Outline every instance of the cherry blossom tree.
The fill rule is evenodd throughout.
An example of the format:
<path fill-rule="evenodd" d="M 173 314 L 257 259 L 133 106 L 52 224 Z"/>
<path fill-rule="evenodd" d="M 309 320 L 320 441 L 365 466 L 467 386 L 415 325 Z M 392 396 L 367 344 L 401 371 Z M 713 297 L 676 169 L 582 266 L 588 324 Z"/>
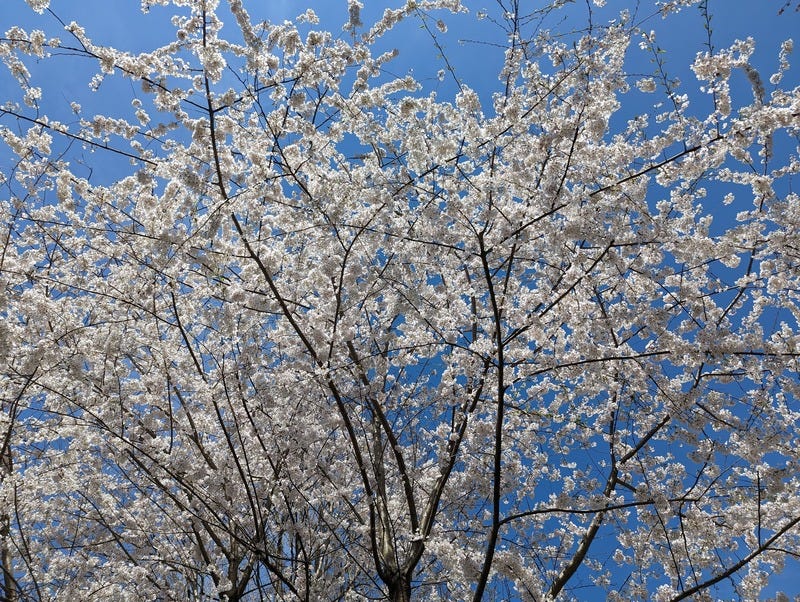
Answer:
<path fill-rule="evenodd" d="M 26 0 L 43 24 L 33 30 L 7 24 L 0 55 L 19 92 L 4 91 L 0 275 L 0 559 L 4 600 L 572 600 L 588 592 L 613 600 L 756 599 L 770 576 L 800 552 L 800 200 L 791 185 L 799 169 L 800 91 L 789 65 L 790 40 L 775 48 L 774 74 L 754 67 L 752 38 L 719 48 L 709 41 L 692 63 L 697 82 L 674 81 L 654 29 L 689 11 L 710 22 L 711 8 L 699 0 L 645 2 L 612 17 L 598 0 L 579 9 L 558 2 L 533 10 L 517 0 L 501 0 L 485 13 L 487 51 L 499 57 L 496 90 L 485 96 L 451 61 L 443 41 L 447 27 L 474 17 L 475 5 L 457 0 L 408 0 L 374 18 L 358 0 L 341 7 L 345 28 L 328 32 L 312 9 L 286 22 L 259 22 L 243 0 L 141 0 L 152 20 L 174 11 L 172 40 L 138 53 L 95 43 L 80 24 L 63 22 L 47 0 Z M 91 95 L 66 101 L 36 78 L 37 68 L 61 62 L 92 63 Z M 409 24 L 429 42 L 443 68 L 433 79 L 396 74 Z M 71 105 L 72 114 L 46 111 L 48 95 Z M 106 93 L 116 100 L 95 112 L 81 107 Z M 632 71 L 634 57 L 651 59 L 652 74 Z"/>

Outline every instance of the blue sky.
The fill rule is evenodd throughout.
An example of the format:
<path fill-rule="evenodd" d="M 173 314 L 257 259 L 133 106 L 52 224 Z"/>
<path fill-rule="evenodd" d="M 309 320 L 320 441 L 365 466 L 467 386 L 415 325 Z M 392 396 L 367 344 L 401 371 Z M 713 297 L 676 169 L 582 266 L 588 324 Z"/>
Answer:
<path fill-rule="evenodd" d="M 171 8 L 156 6 L 145 16 L 139 9 L 139 0 L 52 0 L 51 8 L 65 22 L 76 21 L 83 25 L 93 41 L 134 52 L 146 51 L 174 39 L 174 29 L 169 22 Z M 736 39 L 751 36 L 758 40 L 754 63 L 767 78 L 775 69 L 780 42 L 800 30 L 800 13 L 790 10 L 778 16 L 783 0 L 709 0 L 713 44 L 717 49 L 726 47 Z M 496 0 L 464 0 L 472 13 L 464 15 L 443 15 L 449 26 L 447 33 L 436 35 L 441 47 L 461 80 L 480 92 L 487 107 L 491 92 L 497 89 L 496 75 L 502 54 L 496 44 L 504 43 L 504 34 L 489 20 L 475 19 L 480 10 L 492 11 Z M 591 15 L 595 23 L 602 24 L 614 18 L 622 10 L 629 10 L 643 29 L 657 31 L 658 44 L 666 51 L 664 57 L 669 75 L 678 78 L 696 92 L 697 84 L 688 66 L 696 54 L 707 49 L 704 19 L 696 8 L 684 10 L 682 14 L 664 22 L 651 5 L 653 0 L 646 0 L 637 8 L 636 0 L 609 0 L 603 9 L 592 6 Z M 387 41 L 385 50 L 395 44 L 401 52 L 386 68 L 395 74 L 413 73 L 426 88 L 436 90 L 442 100 L 450 97 L 456 89 L 451 78 L 438 82 L 435 74 L 446 66 L 440 52 L 433 46 L 430 36 L 416 20 L 401 25 Z M 35 77 L 41 76 L 41 86 L 59 92 L 43 100 L 43 112 L 65 120 L 70 117 L 69 101 L 80 97 L 87 114 L 93 109 L 107 112 L 108 89 L 116 84 L 107 81 L 105 93 L 92 98 L 87 92 L 90 65 L 83 60 L 87 70 L 81 73 L 81 62 L 60 60 L 52 64 L 45 62 L 31 67 Z M 250 0 L 244 3 L 255 21 L 263 19 L 278 23 L 311 7 L 321 16 L 321 27 L 346 35 L 340 28 L 347 18 L 346 0 Z M 58 23 L 48 15 L 39 16 L 29 9 L 24 0 L 3 0 L 4 9 L 0 17 L 0 30 L 5 31 L 12 23 L 27 28 L 43 28 L 48 35 L 58 35 Z M 564 31 L 587 23 L 589 0 L 568 0 L 566 8 L 544 23 Z M 400 1 L 382 2 L 366 0 L 362 20 L 367 24 L 387 6 L 396 6 Z M 647 76 L 654 67 L 642 53 L 637 53 L 640 59 L 629 64 L 630 72 Z M 743 74 L 733 76 L 745 91 L 749 89 Z M 7 76 L 4 71 L 0 76 L 0 87 L 9 90 Z M 649 111 L 652 107 L 632 105 L 629 112 Z M 130 97 L 133 85 L 125 81 Z"/>
<path fill-rule="evenodd" d="M 158 6 L 152 8 L 149 15 L 143 15 L 136 0 L 51 0 L 51 9 L 65 22 L 76 21 L 83 25 L 93 41 L 136 52 L 149 50 L 174 38 L 174 28 L 169 24 L 170 8 Z M 725 47 L 736 39 L 751 36 L 758 40 L 754 64 L 766 74 L 774 70 L 780 42 L 796 33 L 800 24 L 800 13 L 789 10 L 782 16 L 777 15 L 783 0 L 709 0 L 713 43 L 717 49 Z M 500 54 L 493 43 L 503 43 L 503 33 L 487 19 L 480 20 L 475 17 L 482 10 L 493 11 L 494 0 L 464 0 L 471 12 L 465 15 L 443 15 L 449 26 L 447 33 L 437 35 L 443 49 L 462 80 L 484 94 L 496 87 L 496 70 Z M 622 10 L 629 10 L 644 30 L 657 30 L 659 43 L 666 51 L 665 58 L 669 72 L 688 84 L 695 78 L 686 68 L 697 52 L 706 50 L 705 22 L 697 8 L 688 9 L 664 22 L 651 5 L 653 0 L 646 0 L 638 9 L 636 0 L 609 0 L 604 8 L 591 7 L 594 23 L 602 24 L 615 17 Z M 401 52 L 388 68 L 398 74 L 413 72 L 425 85 L 437 88 L 445 98 L 454 88 L 446 81 L 440 84 L 433 81 L 437 72 L 446 64 L 419 23 L 413 20 L 401 26 L 386 46 L 397 45 Z M 280 23 L 311 6 L 322 18 L 319 27 L 349 35 L 340 28 L 347 18 L 346 0 L 311 1 L 307 0 L 251 0 L 244 3 L 255 21 L 262 19 Z M 24 0 L 3 0 L 4 9 L 0 17 L 0 27 L 4 32 L 12 23 L 27 28 L 43 28 L 49 34 L 57 35 L 58 23 L 48 15 L 38 16 L 28 8 Z M 50 89 L 57 82 L 62 98 L 46 98 L 45 110 L 51 110 L 61 101 L 79 96 L 85 99 L 88 70 L 82 78 L 73 67 L 46 72 Z M 544 22 L 563 30 L 586 24 L 588 0 L 568 0 L 567 8 Z M 383 2 L 366 0 L 362 19 L 366 25 L 386 7 L 399 4 L 398 0 Z M 645 61 L 630 65 L 632 72 L 646 75 L 652 67 Z M 7 76 L 4 72 L 0 77 L 1 84 Z"/>
<path fill-rule="evenodd" d="M 96 43 L 111 45 L 134 52 L 147 51 L 174 38 L 174 29 L 169 22 L 170 8 L 154 7 L 149 16 L 142 15 L 138 0 L 52 0 L 51 8 L 65 22 L 78 21 Z M 761 71 L 765 81 L 776 68 L 778 51 L 782 41 L 800 33 L 800 13 L 790 9 L 778 16 L 784 0 L 709 0 L 708 7 L 711 14 L 711 38 L 715 49 L 724 48 L 736 39 L 751 36 L 757 40 L 754 66 Z M 75 120 L 68 106 L 73 99 L 81 102 L 87 115 L 96 112 L 115 115 L 123 105 L 128 113 L 136 85 L 124 80 L 108 81 L 98 95 L 90 95 L 88 88 L 93 66 L 83 59 L 64 57 L 56 61 L 31 64 L 35 84 L 45 89 L 40 112 L 65 121 Z M 485 104 L 497 86 L 496 74 L 502 52 L 492 42 L 503 43 L 503 33 L 488 20 L 477 20 L 474 15 L 482 9 L 494 9 L 494 0 L 464 0 L 472 14 L 443 17 L 450 27 L 446 34 L 436 34 L 446 56 L 461 79 L 480 92 Z M 663 48 L 667 71 L 684 82 L 689 93 L 696 97 L 698 84 L 688 67 L 695 54 L 707 50 L 706 22 L 699 10 L 692 8 L 666 22 L 649 6 L 653 2 L 645 0 L 635 16 L 645 30 L 656 30 L 659 45 Z M 446 66 L 444 60 L 418 21 L 408 21 L 391 39 L 401 51 L 389 69 L 399 75 L 411 72 L 429 89 L 434 89 L 445 99 L 457 89 L 449 78 L 439 83 L 435 74 Z M 318 27 L 339 31 L 347 18 L 346 0 L 244 0 L 254 20 L 264 19 L 279 22 L 312 7 L 320 14 L 323 23 Z M 66 41 L 67 35 L 58 33 L 58 23 L 49 15 L 35 15 L 22 0 L 3 0 L 3 9 L 0 15 L 0 30 L 4 31 L 16 23 L 27 29 L 40 28 L 48 35 L 60 35 Z M 800 564 L 791 563 L 783 574 L 772 578 L 769 594 L 782 590 L 791 595 L 800 595 Z M 623 9 L 635 10 L 637 3 L 633 0 L 608 0 L 606 8 L 592 8 L 592 18 L 598 23 L 606 23 Z M 584 24 L 589 12 L 587 0 L 575 0 L 563 11 L 565 29 Z M 366 5 L 362 19 L 366 24 L 385 7 L 398 5 L 400 1 L 384 2 L 364 0 Z M 649 75 L 655 67 L 642 53 L 629 64 L 630 71 L 642 76 Z M 3 71 L 0 78 L 0 103 L 13 94 L 14 85 Z M 650 106 L 633 104 L 626 108 L 625 116 L 653 110 Z M 742 73 L 735 76 L 741 94 L 749 94 L 749 86 Z M 125 165 L 108 161 L 106 177 L 112 177 L 117 169 L 125 169 Z M 783 81 L 783 86 L 798 85 L 799 64 L 792 73 L 793 81 Z M 4 149 L 0 149 L 0 171 L 8 165 Z M 6 116 L 2 124 L 10 125 Z"/>

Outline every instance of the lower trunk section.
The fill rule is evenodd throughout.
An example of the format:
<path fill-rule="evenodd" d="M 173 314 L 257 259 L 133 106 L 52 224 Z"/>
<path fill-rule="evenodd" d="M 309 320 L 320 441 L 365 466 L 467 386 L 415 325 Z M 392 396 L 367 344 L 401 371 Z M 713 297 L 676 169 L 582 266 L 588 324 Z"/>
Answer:
<path fill-rule="evenodd" d="M 410 602 L 411 598 L 411 580 L 410 576 L 400 576 L 388 585 L 389 591 L 389 595 L 388 597 L 391 602 Z"/>

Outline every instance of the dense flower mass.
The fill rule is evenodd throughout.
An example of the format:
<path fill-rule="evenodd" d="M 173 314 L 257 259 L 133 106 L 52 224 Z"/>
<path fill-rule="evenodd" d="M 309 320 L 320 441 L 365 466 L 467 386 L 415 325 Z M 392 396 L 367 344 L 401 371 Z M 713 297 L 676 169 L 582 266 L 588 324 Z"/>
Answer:
<path fill-rule="evenodd" d="M 774 43 L 775 73 L 763 73 L 755 62 L 756 40 L 713 44 L 708 1 L 643 1 L 638 12 L 617 14 L 601 0 L 580 7 L 558 0 L 532 10 L 515 0 L 478 13 L 467 0 L 407 0 L 374 15 L 364 1 L 348 0 L 334 17 L 308 9 L 293 19 L 258 20 L 259 4 L 241 0 L 141 0 L 146 24 L 173 14 L 163 45 L 125 50 L 94 42 L 91 28 L 61 18 L 47 0 L 26 0 L 37 29 L 2 23 L 3 96 L 0 107 L 0 598 L 7 600 L 576 600 L 754 600 L 800 549 L 800 202 L 797 192 L 800 87 L 791 66 L 792 41 Z M 709 37 L 691 66 L 697 81 L 680 84 L 669 72 L 657 29 L 690 12 L 706 24 Z M 479 68 L 463 73 L 445 43 L 476 15 L 481 19 L 493 90 Z M 46 68 L 80 60 L 80 98 L 47 87 Z M 430 66 L 404 67 L 408 49 L 422 40 L 438 58 Z"/>

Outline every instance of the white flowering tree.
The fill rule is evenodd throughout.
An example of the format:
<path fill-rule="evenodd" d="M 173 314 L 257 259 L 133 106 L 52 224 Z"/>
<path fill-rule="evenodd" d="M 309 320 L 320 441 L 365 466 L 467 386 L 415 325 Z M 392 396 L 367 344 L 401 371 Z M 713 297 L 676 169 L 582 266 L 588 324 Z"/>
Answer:
<path fill-rule="evenodd" d="M 652 28 L 688 12 L 711 23 L 707 1 L 636 3 L 636 12 L 612 15 L 598 0 L 579 9 L 554 2 L 531 13 L 528 3 L 504 0 L 484 15 L 485 53 L 496 53 L 499 70 L 490 94 L 469 83 L 487 74 L 457 69 L 443 41 L 448 26 L 472 18 L 467 0 L 408 0 L 373 20 L 358 0 L 338 8 L 346 26 L 329 33 L 311 10 L 285 23 L 252 20 L 244 0 L 141 0 L 154 21 L 173 11 L 171 40 L 145 51 L 129 52 L 92 42 L 92 32 L 62 20 L 47 0 L 27 0 L 42 24 L 28 29 L 4 22 L 0 55 L 18 90 L 3 87 L 0 216 L 0 558 L 3 600 L 569 600 L 595 596 L 612 600 L 755 599 L 788 557 L 800 555 L 800 199 L 797 194 L 800 93 L 789 65 L 790 41 L 775 47 L 774 73 L 761 74 L 752 62 L 753 39 L 717 49 L 710 34 L 692 66 L 698 82 L 676 83 Z M 438 77 L 394 75 L 410 25 L 437 55 Z M 66 99 L 36 73 L 78 62 L 94 94 Z M 646 75 L 632 69 L 636 56 L 653 59 Z"/>

